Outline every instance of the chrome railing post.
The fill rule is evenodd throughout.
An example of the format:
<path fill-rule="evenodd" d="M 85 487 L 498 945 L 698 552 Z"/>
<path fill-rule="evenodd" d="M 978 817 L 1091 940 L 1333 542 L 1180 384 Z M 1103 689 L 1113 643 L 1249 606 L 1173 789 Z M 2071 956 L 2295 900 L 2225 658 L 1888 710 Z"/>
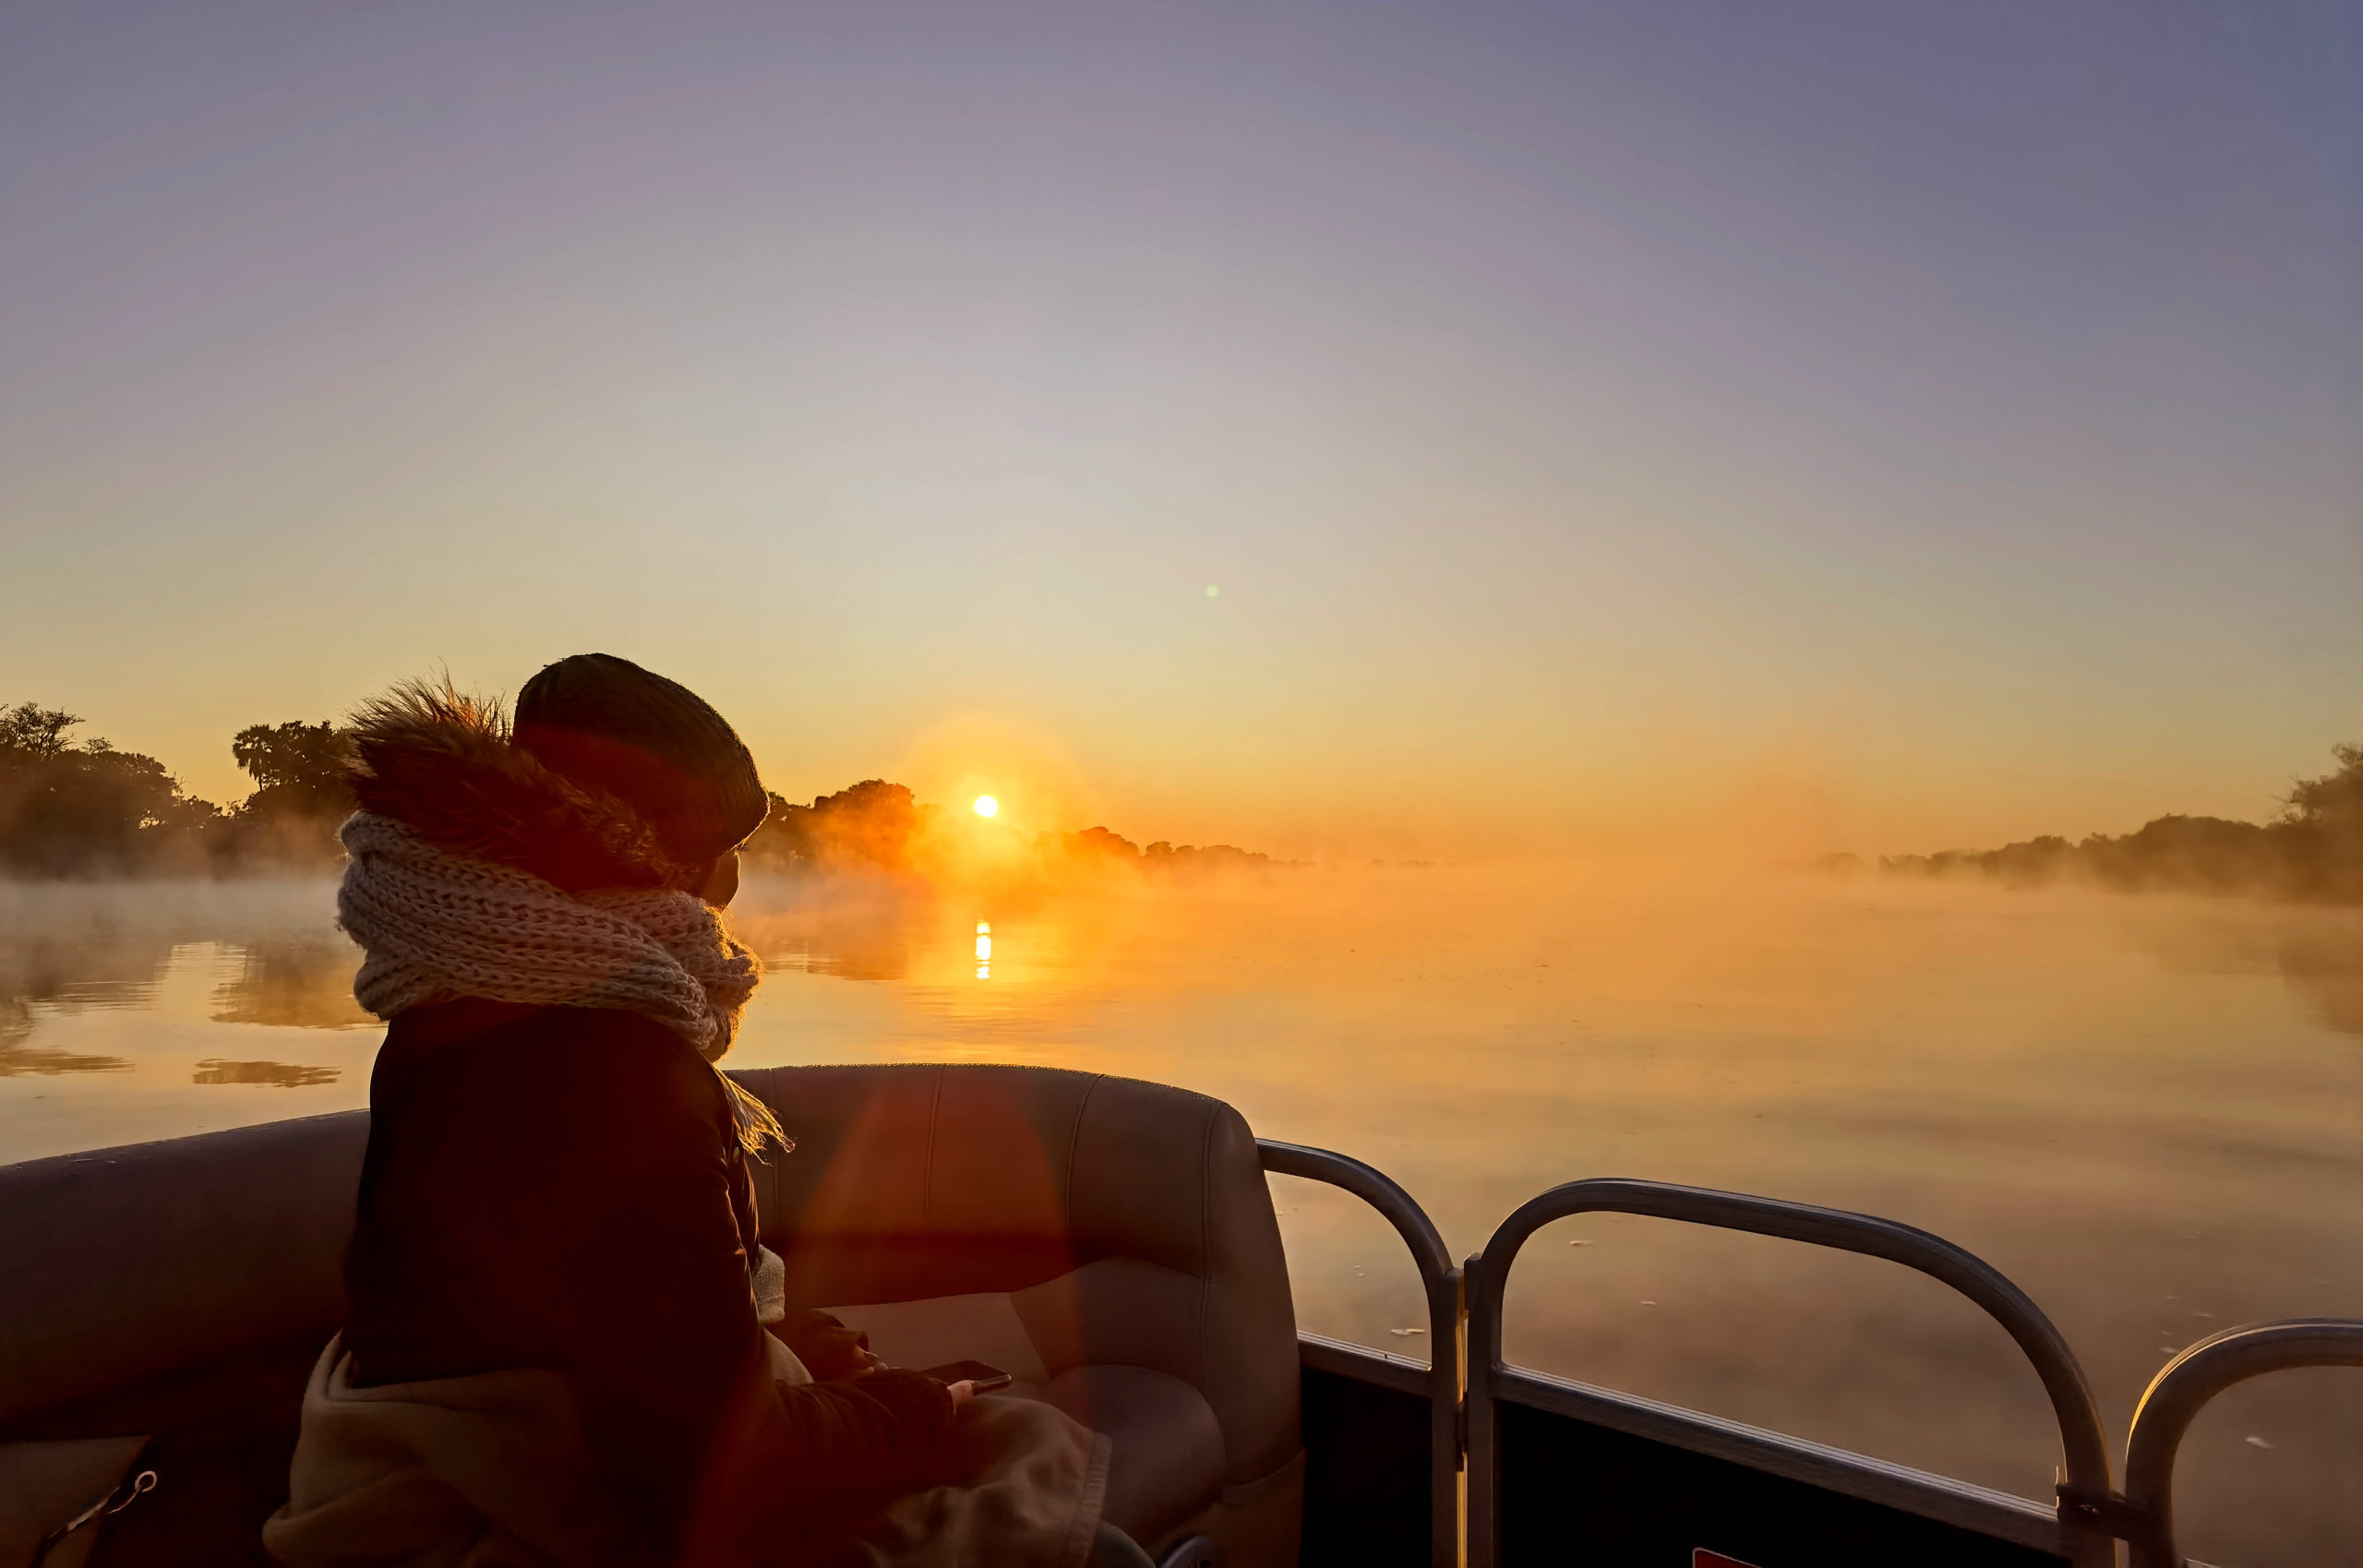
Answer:
<path fill-rule="evenodd" d="M 1493 1260 L 1495 1249 L 1490 1242 L 1486 1251 L 1469 1257 L 1462 1269 L 1467 1330 L 1465 1402 L 1467 1568 L 1493 1568 L 1499 1562 L 1499 1430 L 1493 1398 L 1494 1377 L 1503 1366 L 1501 1349 L 1503 1279 L 1506 1274 L 1508 1255 Z"/>
<path fill-rule="evenodd" d="M 2270 1372 L 2315 1366 L 2363 1366 L 2363 1320 L 2302 1319 L 2264 1323 L 2230 1329 L 2204 1339 L 2177 1354 L 2154 1378 L 2137 1406 L 2127 1444 L 2125 1502 L 2134 1515 L 2129 1568 L 2181 1568 L 2184 1562 L 2176 1546 L 2171 1495 L 2176 1455 L 2189 1424 L 2205 1404 L 2232 1385 Z"/>
<path fill-rule="evenodd" d="M 1387 1219 L 1409 1248 L 1421 1282 L 1427 1308 L 1431 1362 L 1429 1374 L 1431 1560 L 1433 1568 L 1457 1568 L 1461 1555 L 1461 1419 L 1464 1354 L 1462 1279 L 1432 1220 L 1398 1184 L 1368 1165 L 1333 1152 L 1260 1139 L 1257 1143 L 1266 1171 L 1325 1182 L 1362 1199 Z"/>

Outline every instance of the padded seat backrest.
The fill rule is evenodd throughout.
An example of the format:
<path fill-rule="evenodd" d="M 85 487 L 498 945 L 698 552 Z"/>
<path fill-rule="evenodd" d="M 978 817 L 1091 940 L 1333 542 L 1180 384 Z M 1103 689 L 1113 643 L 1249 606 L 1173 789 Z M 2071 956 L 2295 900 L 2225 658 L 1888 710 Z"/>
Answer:
<path fill-rule="evenodd" d="M 44 1409 L 241 1357 L 293 1338 L 324 1343 L 344 1314 L 342 1261 L 354 1221 L 368 1113 L 351 1112 L 0 1167 L 0 1427 Z"/>
<path fill-rule="evenodd" d="M 1185 1380 L 1204 1393 L 1225 1434 L 1228 1478 L 1241 1484 L 1269 1474 L 1297 1454 L 1297 1347 L 1285 1261 L 1253 1139 L 1235 1110 L 1205 1096 L 1146 1083 L 1045 1069 L 953 1065 L 763 1069 L 737 1075 L 774 1107 L 800 1146 L 756 1168 L 767 1239 L 790 1262 L 792 1296 L 808 1304 L 894 1301 L 978 1292 L 1022 1292 L 1051 1374 L 1085 1364 L 1140 1364 Z M 48 1412 L 126 1392 L 131 1403 L 107 1415 L 108 1430 L 151 1430 L 190 1401 L 156 1391 L 160 1382 L 217 1375 L 234 1394 L 245 1358 L 294 1347 L 294 1378 L 342 1320 L 342 1261 L 353 1224 L 368 1113 L 353 1112 L 0 1167 L 0 1435 Z"/>
<path fill-rule="evenodd" d="M 1227 1479 L 1242 1484 L 1274 1473 L 1298 1453 L 1297 1343 L 1287 1271 L 1269 1192 L 1252 1133 L 1235 1109 L 1205 1096 L 1162 1085 L 1060 1070 L 998 1066 L 792 1067 L 735 1075 L 773 1107 L 799 1146 L 757 1169 L 766 1240 L 788 1262 L 790 1299 L 808 1305 L 873 1303 L 996 1292 L 1018 1293 L 1050 1374 L 1086 1364 L 1138 1364 L 1184 1379 L 1205 1394 L 1225 1435 Z"/>

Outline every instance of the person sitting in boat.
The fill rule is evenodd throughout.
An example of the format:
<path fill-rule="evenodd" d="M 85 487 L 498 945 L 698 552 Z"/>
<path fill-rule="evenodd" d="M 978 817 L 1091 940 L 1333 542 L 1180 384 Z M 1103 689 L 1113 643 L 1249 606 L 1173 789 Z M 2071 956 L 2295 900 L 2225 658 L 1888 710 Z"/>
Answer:
<path fill-rule="evenodd" d="M 1108 1446 L 1054 1409 L 882 1366 L 861 1338 L 819 1312 L 786 1313 L 780 1261 L 762 1246 L 749 1162 L 792 1147 L 772 1110 L 717 1071 L 761 969 L 723 920 L 738 883 L 738 848 L 766 816 L 768 800 L 748 750 L 722 715 L 683 687 L 614 656 L 587 654 L 549 664 L 519 692 L 512 726 L 496 706 L 420 685 L 397 688 L 356 715 L 341 922 L 365 952 L 354 993 L 390 1026 L 372 1075 L 370 1131 L 346 1270 L 350 1312 L 313 1373 L 286 1505 L 265 1528 L 265 1546 L 283 1563 L 1020 1562 L 1148 1562 L 1099 1519 Z M 965 1507 L 953 1482 L 1000 1493 Z"/>

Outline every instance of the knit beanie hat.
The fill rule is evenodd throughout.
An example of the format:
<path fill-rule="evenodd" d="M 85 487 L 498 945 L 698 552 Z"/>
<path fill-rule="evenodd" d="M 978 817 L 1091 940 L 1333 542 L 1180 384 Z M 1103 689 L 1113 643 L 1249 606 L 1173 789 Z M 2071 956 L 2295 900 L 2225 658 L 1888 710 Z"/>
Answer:
<path fill-rule="evenodd" d="M 567 657 L 542 669 L 520 690 L 514 710 L 513 742 L 546 767 L 578 784 L 607 791 L 640 812 L 669 852 L 690 865 L 714 862 L 750 834 L 766 818 L 769 804 L 750 752 L 731 726 L 713 707 L 685 688 L 618 656 L 595 653 Z"/>

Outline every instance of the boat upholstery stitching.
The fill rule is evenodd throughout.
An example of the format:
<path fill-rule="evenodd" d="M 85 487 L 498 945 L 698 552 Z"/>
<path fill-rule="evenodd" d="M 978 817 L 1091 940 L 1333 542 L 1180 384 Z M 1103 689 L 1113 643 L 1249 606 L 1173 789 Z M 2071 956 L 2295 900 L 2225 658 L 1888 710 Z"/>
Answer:
<path fill-rule="evenodd" d="M 943 1083 L 948 1069 L 939 1064 L 934 1075 L 922 1185 L 920 1223 L 923 1230 L 931 1226 L 933 1177 Z"/>
<path fill-rule="evenodd" d="M 1198 1375 L 1194 1381 L 1199 1389 L 1209 1387 L 1208 1330 L 1213 1283 L 1212 1252 L 1212 1153 L 1216 1124 L 1219 1119 L 1209 1107 L 1202 1113 L 1201 1178 L 1200 1203 L 1201 1245 L 1197 1266 L 1199 1285 L 1197 1313 Z"/>
<path fill-rule="evenodd" d="M 1093 1095 L 1107 1075 L 1103 1073 L 1091 1076 L 1078 1103 L 1071 1129 L 1065 1177 L 1062 1186 L 1062 1224 L 1068 1238 L 1071 1255 L 1074 1251 L 1073 1239 L 1075 1229 L 1074 1201 L 1074 1183 L 1082 1134 Z"/>

